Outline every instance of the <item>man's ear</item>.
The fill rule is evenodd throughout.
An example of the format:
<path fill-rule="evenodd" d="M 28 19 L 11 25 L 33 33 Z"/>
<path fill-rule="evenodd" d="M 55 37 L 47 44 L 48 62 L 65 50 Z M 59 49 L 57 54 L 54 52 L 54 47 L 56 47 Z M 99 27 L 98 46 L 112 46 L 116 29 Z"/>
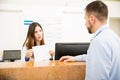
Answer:
<path fill-rule="evenodd" d="M 93 25 L 95 22 L 95 16 L 94 15 L 90 15 L 90 21 Z"/>

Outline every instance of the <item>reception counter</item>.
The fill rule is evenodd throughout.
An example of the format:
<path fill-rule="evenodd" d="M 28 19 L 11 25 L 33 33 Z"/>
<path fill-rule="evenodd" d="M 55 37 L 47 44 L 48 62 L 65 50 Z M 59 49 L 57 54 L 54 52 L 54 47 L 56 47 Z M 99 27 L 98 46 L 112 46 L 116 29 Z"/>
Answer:
<path fill-rule="evenodd" d="M 0 80 L 85 80 L 85 72 L 86 66 L 85 62 L 67 62 L 51 61 L 42 61 L 38 62 L 1 62 L 0 65 Z"/>

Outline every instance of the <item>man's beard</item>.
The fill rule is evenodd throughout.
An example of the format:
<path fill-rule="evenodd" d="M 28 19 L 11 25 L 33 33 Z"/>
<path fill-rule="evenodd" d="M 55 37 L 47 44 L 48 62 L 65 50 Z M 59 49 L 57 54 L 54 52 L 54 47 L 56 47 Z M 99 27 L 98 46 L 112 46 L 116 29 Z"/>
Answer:
<path fill-rule="evenodd" d="M 91 29 L 93 27 L 88 27 L 90 28 L 87 28 L 89 33 L 92 34 Z"/>
<path fill-rule="evenodd" d="M 90 34 L 92 34 L 92 27 L 93 27 L 91 23 L 89 21 L 89 27 L 87 29 Z"/>

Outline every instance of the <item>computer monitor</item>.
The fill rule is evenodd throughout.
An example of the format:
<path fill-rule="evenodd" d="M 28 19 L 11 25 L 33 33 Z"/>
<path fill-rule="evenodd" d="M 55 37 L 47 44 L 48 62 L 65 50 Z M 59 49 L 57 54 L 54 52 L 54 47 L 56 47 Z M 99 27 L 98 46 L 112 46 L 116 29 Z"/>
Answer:
<path fill-rule="evenodd" d="M 20 60 L 21 58 L 21 50 L 4 50 L 3 53 L 3 61 L 8 60 L 12 62 L 16 60 Z"/>
<path fill-rule="evenodd" d="M 87 51 L 90 43 L 86 43 L 88 42 L 84 43 L 56 43 L 55 46 L 55 60 L 58 60 L 63 56 L 67 55 L 74 56 L 78 55 L 87 54 Z"/>

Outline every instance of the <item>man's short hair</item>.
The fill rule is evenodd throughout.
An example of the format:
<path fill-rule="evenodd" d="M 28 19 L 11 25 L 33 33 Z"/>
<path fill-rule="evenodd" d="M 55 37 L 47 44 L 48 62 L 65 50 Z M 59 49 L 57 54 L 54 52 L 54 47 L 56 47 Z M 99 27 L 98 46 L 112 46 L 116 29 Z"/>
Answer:
<path fill-rule="evenodd" d="M 102 21 L 107 19 L 108 17 L 108 9 L 106 4 L 105 4 L 101 1 L 94 1 L 90 3 L 86 6 L 85 10 L 88 14 L 88 15 L 92 14 L 97 17 L 98 20 Z"/>

